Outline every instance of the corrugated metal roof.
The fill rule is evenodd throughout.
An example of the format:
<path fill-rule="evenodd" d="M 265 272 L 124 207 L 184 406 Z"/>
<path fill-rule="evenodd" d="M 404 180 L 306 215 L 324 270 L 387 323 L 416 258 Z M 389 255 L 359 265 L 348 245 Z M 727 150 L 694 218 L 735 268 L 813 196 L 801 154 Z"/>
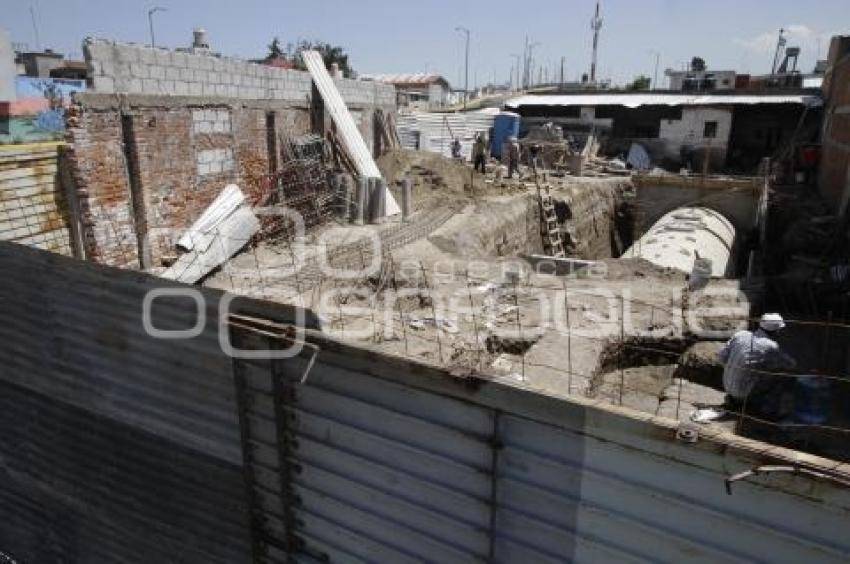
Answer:
<path fill-rule="evenodd" d="M 822 106 L 822 100 L 819 96 L 800 94 L 760 95 L 750 94 L 742 95 L 658 93 L 637 94 L 615 93 L 597 94 L 528 95 L 508 100 L 505 105 L 509 108 L 518 108 L 524 106 L 602 106 L 613 105 L 634 108 L 651 105 L 674 106 L 746 105 L 767 104 L 800 104 L 810 106 Z"/>

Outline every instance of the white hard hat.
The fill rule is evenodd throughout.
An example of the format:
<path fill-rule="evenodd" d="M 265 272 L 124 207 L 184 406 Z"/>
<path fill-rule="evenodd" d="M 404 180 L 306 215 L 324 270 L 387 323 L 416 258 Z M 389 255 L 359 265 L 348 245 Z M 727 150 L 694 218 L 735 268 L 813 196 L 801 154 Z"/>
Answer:
<path fill-rule="evenodd" d="M 780 314 L 772 313 L 762 315 L 759 325 L 763 330 L 771 332 L 785 328 L 785 322 Z"/>

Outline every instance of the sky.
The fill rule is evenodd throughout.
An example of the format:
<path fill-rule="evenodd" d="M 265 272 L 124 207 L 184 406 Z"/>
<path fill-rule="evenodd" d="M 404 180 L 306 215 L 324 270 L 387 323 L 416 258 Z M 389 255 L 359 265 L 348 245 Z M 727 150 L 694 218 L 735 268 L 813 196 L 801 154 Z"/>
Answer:
<path fill-rule="evenodd" d="M 156 44 L 176 48 L 190 44 L 192 28 L 202 26 L 207 30 L 211 47 L 224 55 L 251 58 L 263 57 L 272 38 L 278 36 L 283 44 L 304 39 L 325 41 L 346 48 L 355 71 L 366 73 L 435 72 L 443 75 L 456 87 L 463 87 L 464 35 L 456 30 L 459 25 L 471 29 L 469 85 L 508 81 L 515 57 L 523 52 L 526 35 L 536 44 L 534 59 L 546 69 L 551 80 L 559 72 L 563 56 L 566 79 L 575 80 L 590 67 L 592 33 L 589 26 L 596 0 L 417 0 L 156 0 L 148 3 L 129 0 L 0 0 L 0 27 L 10 32 L 13 42 L 26 44 L 29 49 L 50 48 L 80 59 L 82 38 L 89 36 L 139 43 L 150 43 L 147 9 L 157 5 L 168 10 L 154 14 Z M 603 0 L 598 75 L 622 85 L 641 73 L 653 77 L 659 53 L 659 83 L 665 86 L 664 69 L 681 67 L 694 56 L 702 56 L 711 69 L 760 74 L 770 71 L 779 28 L 788 29 L 788 45 L 801 46 L 800 67 L 810 72 L 818 56 L 825 57 L 831 35 L 850 33 L 850 0 Z M 40 39 L 35 38 L 33 14 Z"/>

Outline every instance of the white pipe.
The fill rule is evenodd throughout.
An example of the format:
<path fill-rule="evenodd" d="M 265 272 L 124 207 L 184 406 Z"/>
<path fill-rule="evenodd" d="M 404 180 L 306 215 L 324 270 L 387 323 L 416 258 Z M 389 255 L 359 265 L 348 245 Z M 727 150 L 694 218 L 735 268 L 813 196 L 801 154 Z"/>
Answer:
<path fill-rule="evenodd" d="M 687 207 L 675 210 L 665 215 L 645 234 L 624 253 L 623 258 L 642 258 L 659 266 L 677 269 L 689 274 L 693 272 L 696 258 L 706 259 L 711 262 L 711 277 L 723 277 L 730 273 L 732 262 L 732 250 L 736 235 L 735 228 L 729 220 L 718 212 L 702 207 Z"/>

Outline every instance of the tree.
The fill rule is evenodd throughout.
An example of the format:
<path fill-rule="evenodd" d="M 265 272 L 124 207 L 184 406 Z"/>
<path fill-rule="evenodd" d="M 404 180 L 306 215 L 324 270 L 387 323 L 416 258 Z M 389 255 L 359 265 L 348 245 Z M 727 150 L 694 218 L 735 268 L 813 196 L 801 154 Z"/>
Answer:
<path fill-rule="evenodd" d="M 633 82 L 627 85 L 626 89 L 632 91 L 649 90 L 651 85 L 651 80 L 648 76 L 642 75 L 638 75 L 633 81 Z"/>
<path fill-rule="evenodd" d="M 278 37 L 274 37 L 272 42 L 268 46 L 269 52 L 266 59 L 272 59 L 279 58 L 284 56 L 284 52 L 280 46 L 280 42 Z"/>
<path fill-rule="evenodd" d="M 698 56 L 693 57 L 690 65 L 693 72 L 701 72 L 706 70 L 706 63 L 704 59 Z"/>
<path fill-rule="evenodd" d="M 340 46 L 333 46 L 329 43 L 318 41 L 301 41 L 296 48 L 295 67 L 301 70 L 306 70 L 301 53 L 307 50 L 317 50 L 321 55 L 325 64 L 326 68 L 330 70 L 333 63 L 337 64 L 344 77 L 350 78 L 354 72 L 349 63 L 349 57 L 344 48 Z"/>

